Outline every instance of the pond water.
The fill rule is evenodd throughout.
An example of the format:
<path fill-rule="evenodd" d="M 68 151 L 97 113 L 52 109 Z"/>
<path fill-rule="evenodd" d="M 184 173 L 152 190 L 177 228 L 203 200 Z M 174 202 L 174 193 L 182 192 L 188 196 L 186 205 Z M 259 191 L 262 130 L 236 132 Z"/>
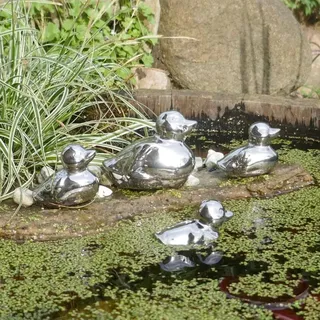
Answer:
<path fill-rule="evenodd" d="M 154 233 L 182 220 L 194 217 L 198 207 L 188 207 L 181 211 L 140 216 L 120 222 L 108 232 L 99 235 L 55 242 L 27 242 L 19 244 L 8 240 L 0 240 L 0 319 L 194 319 L 290 319 L 320 319 L 320 187 L 316 185 L 295 192 L 270 199 L 230 200 L 223 203 L 226 208 L 234 212 L 234 217 L 221 227 L 219 239 L 209 248 L 199 247 L 189 251 L 164 246 L 154 237 Z M 281 161 L 301 164 L 320 182 L 320 153 L 318 142 L 284 140 L 275 142 Z M 189 259 L 195 265 L 175 272 L 167 272 L 160 265 L 178 253 Z M 224 151 L 230 148 L 230 141 L 213 145 L 203 134 L 194 138 L 210 148 L 214 147 Z M 212 252 L 220 252 L 222 257 L 210 265 L 203 263 L 204 259 Z M 232 147 L 242 142 L 232 141 Z"/>

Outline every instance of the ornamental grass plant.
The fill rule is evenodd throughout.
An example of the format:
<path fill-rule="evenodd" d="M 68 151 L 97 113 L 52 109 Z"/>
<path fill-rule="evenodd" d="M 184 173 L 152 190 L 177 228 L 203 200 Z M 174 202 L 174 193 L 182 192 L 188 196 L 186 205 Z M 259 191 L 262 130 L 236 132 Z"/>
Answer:
<path fill-rule="evenodd" d="M 153 126 L 141 109 L 135 108 L 129 101 L 130 94 L 118 72 L 126 64 L 106 63 L 104 57 L 108 44 L 83 50 L 69 47 L 67 37 L 62 43 L 50 44 L 40 44 L 38 32 L 31 24 L 28 8 L 24 1 L 11 1 L 1 4 L 0 11 L 0 125 L 0 201 L 9 198 L 16 187 L 32 187 L 36 173 L 42 166 L 50 165 L 54 168 L 58 165 L 61 150 L 68 144 L 75 143 L 97 150 L 97 156 L 92 163 L 100 165 L 102 160 L 112 153 L 118 151 L 136 137 L 140 135 L 136 132 L 147 132 L 147 129 Z M 98 120 L 87 118 L 87 112 L 94 109 L 100 114 Z M 53 3 L 46 1 L 46 6 Z"/>

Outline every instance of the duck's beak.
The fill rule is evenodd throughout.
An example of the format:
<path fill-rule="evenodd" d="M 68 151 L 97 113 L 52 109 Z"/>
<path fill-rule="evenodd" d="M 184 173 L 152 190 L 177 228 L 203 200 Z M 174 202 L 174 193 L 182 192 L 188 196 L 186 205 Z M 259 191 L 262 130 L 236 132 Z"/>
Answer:
<path fill-rule="evenodd" d="M 277 137 L 279 135 L 280 131 L 280 129 L 278 128 L 270 128 L 269 131 L 269 136 L 272 137 Z"/>
<path fill-rule="evenodd" d="M 89 162 L 92 161 L 96 154 L 96 151 L 94 150 L 87 150 L 86 156 L 86 160 Z"/>
<path fill-rule="evenodd" d="M 186 132 L 190 132 L 197 124 L 197 121 L 191 120 L 185 120 L 184 122 L 184 126 L 188 127 L 187 128 Z"/>

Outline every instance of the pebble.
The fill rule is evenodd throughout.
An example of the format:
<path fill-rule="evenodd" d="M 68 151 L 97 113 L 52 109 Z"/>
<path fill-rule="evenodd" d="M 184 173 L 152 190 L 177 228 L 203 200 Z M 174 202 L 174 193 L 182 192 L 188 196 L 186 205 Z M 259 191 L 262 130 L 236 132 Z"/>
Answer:
<path fill-rule="evenodd" d="M 196 186 L 200 184 L 200 180 L 196 177 L 192 175 L 189 175 L 189 176 L 184 186 L 188 187 L 192 187 Z"/>
<path fill-rule="evenodd" d="M 224 157 L 224 154 L 220 152 L 217 152 L 211 149 L 209 149 L 208 152 L 207 157 L 205 161 L 205 164 L 208 169 L 211 169 L 215 167 L 217 162 Z"/>
<path fill-rule="evenodd" d="M 14 190 L 13 195 L 12 197 L 14 202 L 19 205 L 21 204 L 23 207 L 27 207 L 31 206 L 34 202 L 33 196 L 33 192 L 27 188 L 19 187 Z"/>
<path fill-rule="evenodd" d="M 51 168 L 52 167 L 46 166 L 41 169 L 39 174 L 37 174 L 37 179 L 39 184 L 41 184 L 45 181 L 48 179 L 46 178 L 48 178 L 56 172 Z"/>
<path fill-rule="evenodd" d="M 112 195 L 113 191 L 107 187 L 102 185 L 99 185 L 99 189 L 96 196 L 98 198 L 103 198 L 108 197 Z"/>
<path fill-rule="evenodd" d="M 201 157 L 195 157 L 195 165 L 194 170 L 195 172 L 198 171 L 203 168 L 203 161 Z"/>

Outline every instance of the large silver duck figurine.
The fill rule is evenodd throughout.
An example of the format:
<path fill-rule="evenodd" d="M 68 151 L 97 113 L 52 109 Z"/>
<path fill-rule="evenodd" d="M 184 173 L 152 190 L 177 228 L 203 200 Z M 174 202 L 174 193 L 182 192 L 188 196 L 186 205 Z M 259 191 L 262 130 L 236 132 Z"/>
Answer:
<path fill-rule="evenodd" d="M 156 121 L 156 135 L 142 139 L 135 142 L 118 153 L 114 158 L 108 159 L 103 162 L 103 167 L 106 177 L 115 185 L 121 188 L 144 190 L 168 188 L 179 188 L 185 183 L 194 168 L 195 160 L 193 153 L 184 142 L 186 136 L 198 122 L 187 120 L 178 111 L 168 111 L 160 114 Z"/>
<path fill-rule="evenodd" d="M 278 156 L 277 154 L 270 145 L 271 141 L 274 137 L 278 136 L 280 129 L 276 128 L 271 128 L 267 123 L 257 122 L 250 126 L 249 131 L 249 138 L 248 145 L 239 148 L 231 152 L 217 162 L 217 166 L 229 176 L 238 177 L 246 177 L 259 175 L 268 173 L 276 164 L 278 160 Z"/>
<path fill-rule="evenodd" d="M 99 188 L 99 181 L 97 177 L 87 169 L 88 164 L 95 156 L 95 150 L 88 150 L 79 145 L 69 145 L 62 151 L 61 158 L 64 168 L 58 171 L 52 175 L 38 187 L 33 192 L 33 197 L 35 201 L 49 207 L 70 206 L 77 205 L 92 201 L 95 197 Z"/>
<path fill-rule="evenodd" d="M 200 206 L 198 215 L 199 219 L 189 220 L 179 223 L 155 234 L 155 235 L 164 245 L 179 246 L 189 246 L 191 247 L 195 245 L 208 245 L 218 238 L 218 233 L 215 227 L 218 227 L 233 216 L 233 212 L 225 210 L 220 202 L 213 200 L 203 201 Z"/>

